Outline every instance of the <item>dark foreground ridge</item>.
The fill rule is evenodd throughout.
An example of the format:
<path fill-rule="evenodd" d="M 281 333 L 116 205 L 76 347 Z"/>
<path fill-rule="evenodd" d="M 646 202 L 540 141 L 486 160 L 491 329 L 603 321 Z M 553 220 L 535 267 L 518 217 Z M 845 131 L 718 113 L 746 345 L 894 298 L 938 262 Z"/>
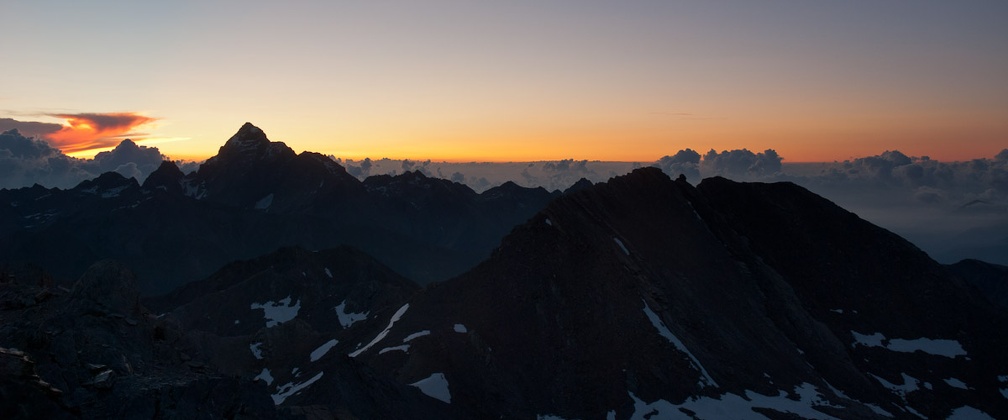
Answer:
<path fill-rule="evenodd" d="M 132 415 L 127 398 L 183 417 L 195 406 L 215 417 L 410 418 L 944 418 L 950 415 L 1008 417 L 1008 313 L 983 297 L 975 287 L 903 239 L 793 184 L 748 184 L 712 177 L 693 187 L 682 178 L 674 181 L 655 168 L 647 168 L 592 186 L 585 185 L 557 198 L 509 233 L 487 259 L 462 275 L 421 289 L 363 252 L 345 246 L 314 253 L 297 247 L 230 264 L 210 276 L 158 298 L 140 299 L 129 287 L 130 273 L 108 262 L 93 267 L 70 292 L 49 286 L 42 271 L 21 266 L 8 269 L 17 279 L 3 284 L 0 339 L 6 379 L 1 388 L 5 412 L 93 417 Z M 367 188 L 401 200 L 399 189 L 424 179 L 415 174 Z M 202 383 L 193 393 L 176 391 L 188 383 Z M 38 404 L 7 403 L 9 394 Z"/>

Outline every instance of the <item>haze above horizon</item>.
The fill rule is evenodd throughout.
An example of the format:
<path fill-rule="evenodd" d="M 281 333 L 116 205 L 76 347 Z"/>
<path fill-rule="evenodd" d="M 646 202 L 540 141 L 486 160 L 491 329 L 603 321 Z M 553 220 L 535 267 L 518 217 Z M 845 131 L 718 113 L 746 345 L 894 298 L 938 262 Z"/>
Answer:
<path fill-rule="evenodd" d="M 12 128 L 44 138 L 67 153 L 88 157 L 128 137 L 176 159 L 207 159 L 244 121 L 251 121 L 298 151 L 308 150 L 353 159 L 381 157 L 459 161 L 532 161 L 571 158 L 608 161 L 647 162 L 680 150 L 774 149 L 791 162 L 835 161 L 893 150 L 948 161 L 993 156 L 1008 145 L 1008 30 L 1008 3 L 998 1 L 793 3 L 777 1 L 726 5 L 703 2 L 552 2 L 545 4 L 495 4 L 448 1 L 368 3 L 178 2 L 148 4 L 41 1 L 4 4 L 0 34 L 8 63 L 0 99 L 0 131 Z"/>

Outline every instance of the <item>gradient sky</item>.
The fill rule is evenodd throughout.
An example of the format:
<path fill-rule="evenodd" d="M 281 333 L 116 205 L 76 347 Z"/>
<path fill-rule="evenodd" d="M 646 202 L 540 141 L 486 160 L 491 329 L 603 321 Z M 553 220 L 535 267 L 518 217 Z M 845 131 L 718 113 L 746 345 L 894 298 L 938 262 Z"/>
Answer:
<path fill-rule="evenodd" d="M 788 161 L 829 161 L 876 154 L 888 148 L 948 161 L 991 156 L 1008 146 L 1008 1 L 742 1 L 736 2 L 618 1 L 481 1 L 313 2 L 213 1 L 125 2 L 40 1 L 0 3 L 0 49 L 3 53 L 0 118 L 65 124 L 50 140 L 65 151 L 88 155 L 128 135 L 174 158 L 202 159 L 212 155 L 247 120 L 294 148 L 347 157 L 514 161 L 568 158 L 621 161 L 651 161 L 682 149 L 775 149 Z"/>

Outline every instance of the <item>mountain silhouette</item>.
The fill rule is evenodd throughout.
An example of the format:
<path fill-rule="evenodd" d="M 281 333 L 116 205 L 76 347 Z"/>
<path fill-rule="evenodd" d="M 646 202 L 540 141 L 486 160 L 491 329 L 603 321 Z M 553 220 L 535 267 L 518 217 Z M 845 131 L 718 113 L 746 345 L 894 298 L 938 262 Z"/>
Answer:
<path fill-rule="evenodd" d="M 524 188 L 510 182 L 477 194 L 463 185 L 413 172 L 356 180 L 334 161 L 312 152 L 297 154 L 248 123 L 196 172 L 186 174 L 167 161 L 142 184 L 111 172 L 67 190 L 39 187 L 0 191 L 0 227 L 6 240 L 0 247 L 0 412 L 6 417 L 80 417 L 461 418 L 887 418 L 1008 417 L 1008 314 L 1003 305 L 1004 267 L 969 261 L 944 267 L 904 239 L 793 183 L 742 183 L 715 176 L 693 186 L 682 176 L 674 180 L 656 168 L 641 168 L 601 183 L 579 182 L 563 193 Z"/>
<path fill-rule="evenodd" d="M 167 292 L 178 286 L 206 276 L 232 260 L 252 258 L 288 245 L 320 250 L 342 245 L 356 246 L 421 285 L 457 275 L 486 258 L 511 227 L 526 220 L 556 195 L 541 188 L 524 188 L 513 184 L 494 188 L 479 195 L 464 185 L 409 172 L 395 176 L 378 176 L 359 181 L 328 157 L 308 151 L 298 154 L 282 143 L 270 141 L 262 130 L 247 123 L 195 172 L 183 175 L 176 164 L 165 161 L 142 185 L 111 172 L 67 190 L 33 188 L 0 191 L 4 223 L 0 223 L 1 234 L 11 240 L 0 243 L 0 261 L 38 263 L 66 284 L 74 279 L 96 260 L 114 258 L 136 271 L 141 292 L 147 295 Z"/>

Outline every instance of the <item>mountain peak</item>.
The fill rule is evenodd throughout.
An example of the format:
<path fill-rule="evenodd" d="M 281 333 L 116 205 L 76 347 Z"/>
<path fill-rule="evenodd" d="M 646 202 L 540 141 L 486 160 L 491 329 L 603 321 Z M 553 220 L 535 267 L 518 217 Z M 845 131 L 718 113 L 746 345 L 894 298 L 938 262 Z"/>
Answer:
<path fill-rule="evenodd" d="M 274 160 L 278 158 L 282 160 L 289 160 L 295 156 L 295 152 L 282 142 L 271 142 L 262 129 L 250 123 L 246 122 L 219 150 L 218 154 L 207 161 L 210 162 L 223 160 L 244 162 L 266 160 Z"/>
<path fill-rule="evenodd" d="M 142 185 L 143 189 L 148 190 L 152 190 L 160 188 L 166 191 L 178 192 L 182 192 L 181 181 L 184 177 L 183 173 L 180 169 L 177 164 L 170 160 L 164 160 L 157 169 L 149 175 Z"/>
<path fill-rule="evenodd" d="M 221 150 L 226 149 L 237 148 L 243 150 L 257 148 L 261 145 L 269 145 L 269 141 L 264 131 L 249 122 L 245 122 L 242 126 L 226 143 Z"/>

